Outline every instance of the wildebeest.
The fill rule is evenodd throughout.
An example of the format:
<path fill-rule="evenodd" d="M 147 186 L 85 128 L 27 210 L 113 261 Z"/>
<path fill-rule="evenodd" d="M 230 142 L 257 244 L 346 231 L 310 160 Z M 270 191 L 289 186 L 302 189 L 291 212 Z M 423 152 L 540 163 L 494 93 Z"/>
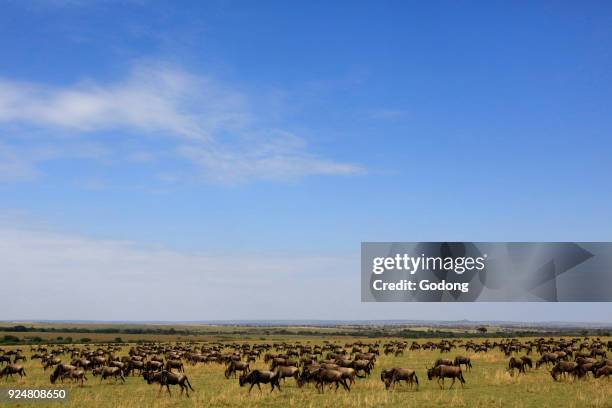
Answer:
<path fill-rule="evenodd" d="M 135 375 L 135 371 L 138 370 L 141 375 L 145 368 L 145 365 L 143 361 L 134 360 L 130 360 L 127 364 L 127 367 L 124 373 L 126 376 L 130 374 L 131 373 Z"/>
<path fill-rule="evenodd" d="M 171 395 L 169 385 L 178 385 L 181 389 L 181 396 L 184 391 L 189 398 L 188 388 L 195 392 L 189 381 L 187 376 L 183 373 L 176 373 L 165 370 L 153 372 L 153 371 L 143 371 L 143 377 L 147 382 L 149 384 L 156 383 L 160 384 L 159 394 L 165 385 L 168 393 Z"/>
<path fill-rule="evenodd" d="M 558 376 L 561 374 L 571 374 L 575 375 L 575 371 L 578 366 L 579 365 L 575 362 L 560 361 L 555 365 L 551 371 L 551 375 L 554 380 L 558 380 Z"/>
<path fill-rule="evenodd" d="M 11 363 L 10 356 L 6 355 L 0 355 L 0 365 L 2 365 L 4 363 L 10 364 Z"/>
<path fill-rule="evenodd" d="M 297 382 L 298 380 L 299 370 L 297 367 L 293 366 L 280 366 L 275 369 L 279 376 L 279 380 L 283 378 L 283 382 L 286 377 L 293 377 L 296 381 Z"/>
<path fill-rule="evenodd" d="M 435 367 L 429 368 L 427 369 L 428 379 L 431 380 L 436 377 L 438 384 L 443 390 L 444 386 L 444 378 L 452 378 L 452 383 L 449 389 L 453 387 L 456 379 L 460 379 L 459 380 L 463 389 L 465 383 L 464 376 L 463 378 L 461 367 L 444 365 L 440 365 Z M 442 383 L 439 381 L 442 380 Z"/>
<path fill-rule="evenodd" d="M 91 358 L 92 366 L 93 367 L 100 367 L 104 366 L 107 362 L 107 359 L 103 357 L 99 356 L 95 356 Z"/>
<path fill-rule="evenodd" d="M 184 372 L 184 367 L 183 363 L 179 360 L 167 360 L 165 366 L 165 370 L 167 371 L 171 371 L 172 368 L 176 368 L 177 369 L 181 372 Z"/>
<path fill-rule="evenodd" d="M 50 357 L 52 358 L 45 359 L 43 362 L 43 369 L 45 372 L 47 368 L 57 365 L 61 363 L 61 361 L 59 358 L 55 357 Z"/>
<path fill-rule="evenodd" d="M 606 357 L 607 359 L 607 354 L 605 350 L 601 348 L 595 348 L 591 350 L 591 357 L 595 357 L 600 356 L 605 359 Z"/>
<path fill-rule="evenodd" d="M 13 362 L 15 365 L 18 361 L 25 362 L 27 360 L 25 356 L 19 353 L 16 353 L 14 356 Z"/>
<path fill-rule="evenodd" d="M 270 368 L 273 371 L 276 367 L 285 366 L 296 366 L 300 363 L 297 360 L 293 359 L 278 357 L 272 359 L 272 362 Z"/>
<path fill-rule="evenodd" d="M 515 368 L 518 369 L 519 374 L 521 373 L 525 373 L 525 363 L 522 359 L 514 357 L 509 358 L 508 366 L 508 370 L 512 376 L 513 373 Z"/>
<path fill-rule="evenodd" d="M 373 363 L 376 362 L 376 354 L 372 353 L 358 353 L 354 355 L 354 360 L 367 360 Z"/>
<path fill-rule="evenodd" d="M 22 377 L 27 375 L 26 374 L 23 366 L 19 365 L 11 364 L 9 364 L 3 368 L 0 372 L 0 378 L 7 376 L 5 377 L 11 376 L 12 379 L 13 374 L 19 374 L 21 378 Z"/>
<path fill-rule="evenodd" d="M 346 379 L 340 371 L 331 369 L 320 368 L 314 372 L 313 376 L 316 382 L 316 387 L 322 394 L 324 391 L 324 384 L 331 384 L 335 383 L 336 387 L 336 391 L 341 384 L 346 391 L 350 392 L 350 386 L 347 384 Z"/>
<path fill-rule="evenodd" d="M 589 364 L 594 364 L 598 362 L 598 360 L 594 358 L 586 357 L 579 357 L 575 359 L 576 363 L 580 364 L 579 365 Z"/>
<path fill-rule="evenodd" d="M 532 359 L 528 356 L 524 355 L 526 356 L 521 356 L 520 358 L 524 363 L 524 368 L 526 367 L 533 368 L 533 364 Z"/>
<path fill-rule="evenodd" d="M 559 358 L 558 354 L 556 353 L 545 353 L 537 360 L 536 365 L 536 369 L 540 367 L 541 365 L 545 364 L 547 365 L 551 363 L 556 364 Z"/>
<path fill-rule="evenodd" d="M 383 369 L 381 372 L 381 381 L 383 381 L 386 389 L 388 389 L 403 380 L 407 383 L 411 389 L 414 383 L 418 391 L 419 382 L 415 370 L 410 369 L 406 368 L 392 368 L 390 369 Z"/>
<path fill-rule="evenodd" d="M 225 377 L 229 379 L 232 374 L 235 376 L 238 371 L 240 371 L 244 374 L 248 373 L 250 371 L 250 367 L 249 364 L 241 361 L 236 361 L 232 360 L 228 365 L 224 373 Z"/>
<path fill-rule="evenodd" d="M 244 374 L 239 377 L 239 384 L 241 387 L 247 384 L 251 384 L 251 387 L 249 389 L 249 393 L 250 393 L 254 385 L 257 385 L 259 390 L 261 391 L 260 383 L 271 385 L 271 393 L 276 386 L 280 392 L 281 390 L 279 380 L 279 372 L 277 371 L 274 372 L 270 371 L 253 370 L 247 374 Z"/>
<path fill-rule="evenodd" d="M 354 369 L 355 369 L 356 373 L 363 371 L 367 377 L 368 376 L 369 376 L 373 367 L 373 362 L 370 360 L 360 359 L 362 360 L 356 360 L 351 362 L 348 366 Z"/>
<path fill-rule="evenodd" d="M 73 365 L 67 364 L 58 364 L 54 370 L 50 377 L 51 384 L 54 384 L 58 378 L 61 378 L 63 383 L 63 378 L 60 377 L 64 374 L 77 368 Z"/>
<path fill-rule="evenodd" d="M 595 371 L 594 376 L 595 378 L 599 378 L 603 376 L 606 377 L 610 377 L 612 374 L 612 366 L 608 365 L 606 365 L 600 368 Z"/>
<path fill-rule="evenodd" d="M 442 358 L 435 360 L 433 367 L 436 367 L 441 365 L 445 365 L 450 366 L 454 365 L 454 361 L 449 359 L 440 359 Z"/>
<path fill-rule="evenodd" d="M 364 378 L 358 375 L 357 376 L 357 372 L 354 368 L 350 367 L 338 367 L 334 369 L 338 371 L 341 373 L 343 378 L 348 380 L 349 382 L 349 386 L 355 383 L 355 377 L 357 377 Z"/>
<path fill-rule="evenodd" d="M 317 363 L 303 367 L 302 372 L 299 374 L 297 383 L 298 387 L 302 387 L 305 383 L 309 382 L 314 381 L 314 375 L 322 365 Z"/>
<path fill-rule="evenodd" d="M 162 362 L 155 360 L 150 360 L 152 361 L 147 361 L 145 364 L 145 370 L 150 371 L 161 371 L 162 368 L 164 364 Z"/>
<path fill-rule="evenodd" d="M 87 377 L 85 375 L 85 371 L 82 369 L 75 369 L 65 372 L 61 375 L 62 381 L 63 383 L 63 379 L 70 379 L 74 382 L 80 381 L 80 386 L 82 387 L 84 383 L 84 381 L 87 381 Z"/>
<path fill-rule="evenodd" d="M 90 360 L 83 358 L 78 358 L 80 359 L 75 359 L 73 363 L 72 361 L 71 364 L 77 366 L 75 367 L 80 367 L 86 370 L 92 367 L 92 363 Z"/>
<path fill-rule="evenodd" d="M 95 376 L 100 375 L 101 377 L 100 382 L 106 378 L 113 377 L 116 381 L 119 377 L 125 384 L 125 379 L 123 375 L 123 371 L 118 367 L 113 367 L 105 366 L 103 367 L 97 367 L 92 370 L 92 374 L 95 378 Z"/>
<path fill-rule="evenodd" d="M 466 371 L 470 371 L 472 367 L 471 360 L 469 357 L 461 356 L 456 356 L 453 363 L 454 366 L 458 366 L 465 365 Z"/>
<path fill-rule="evenodd" d="M 581 364 L 577 362 L 578 364 L 573 373 L 576 376 L 580 378 L 584 378 L 588 373 L 588 372 L 592 372 L 594 376 L 598 368 L 595 363 L 590 362 Z"/>

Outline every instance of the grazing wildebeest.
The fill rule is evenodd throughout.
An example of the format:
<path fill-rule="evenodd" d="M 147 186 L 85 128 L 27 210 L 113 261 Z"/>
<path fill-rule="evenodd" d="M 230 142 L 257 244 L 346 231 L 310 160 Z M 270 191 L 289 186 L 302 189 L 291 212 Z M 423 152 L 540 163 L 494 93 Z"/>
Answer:
<path fill-rule="evenodd" d="M 589 364 L 595 364 L 599 361 L 597 359 L 588 357 L 579 357 L 574 360 L 580 365 Z"/>
<path fill-rule="evenodd" d="M 314 380 L 314 374 L 319 370 L 317 369 L 321 368 L 321 364 L 316 363 L 303 367 L 302 371 L 298 377 L 298 379 L 297 383 L 298 387 L 302 387 L 305 383 L 310 382 Z"/>
<path fill-rule="evenodd" d="M 452 383 L 449 389 L 453 387 L 456 379 L 459 379 L 462 388 L 464 387 L 465 381 L 460 367 L 454 366 L 442 365 L 430 368 L 427 368 L 428 378 L 430 380 L 437 378 L 438 385 L 443 389 L 444 387 L 444 378 L 452 378 Z M 442 380 L 442 383 L 439 381 Z"/>
<path fill-rule="evenodd" d="M 71 364 L 84 369 L 86 370 L 92 367 L 92 362 L 89 360 L 85 358 L 78 358 L 80 359 L 75 359 L 74 363 L 71 363 Z"/>
<path fill-rule="evenodd" d="M 131 360 L 127 363 L 127 367 L 125 373 L 126 376 L 131 374 L 136 375 L 136 370 L 138 370 L 140 376 L 145 369 L 145 365 L 143 361 L 135 360 Z"/>
<path fill-rule="evenodd" d="M 584 378 L 590 371 L 594 376 L 598 367 L 597 367 L 595 363 L 588 362 L 588 363 L 578 364 L 574 371 L 574 375 L 578 377 L 579 378 Z"/>
<path fill-rule="evenodd" d="M 336 364 L 341 367 L 351 367 L 353 363 L 353 360 L 344 358 L 340 358 L 335 360 L 335 364 Z"/>
<path fill-rule="evenodd" d="M 372 364 L 376 362 L 376 354 L 372 353 L 358 353 L 354 355 L 354 360 L 368 360 L 372 362 Z"/>
<path fill-rule="evenodd" d="M 64 379 L 60 377 L 65 373 L 73 370 L 77 368 L 73 365 L 67 364 L 58 364 L 54 370 L 50 377 L 51 384 L 54 384 L 58 378 L 62 379 L 62 383 Z"/>
<path fill-rule="evenodd" d="M 6 355 L 0 355 L 0 365 L 2 365 L 4 363 L 10 364 L 11 363 L 10 356 Z"/>
<path fill-rule="evenodd" d="M 531 369 L 532 367 L 533 369 L 533 364 L 532 359 L 528 356 L 524 355 L 526 356 L 522 356 L 519 358 L 523 361 L 524 365 L 523 368 L 528 367 Z"/>
<path fill-rule="evenodd" d="M 296 384 L 298 380 L 299 370 L 297 367 L 293 366 L 280 366 L 275 369 L 276 372 L 278 372 L 279 380 L 282 379 L 283 381 L 288 377 L 292 377 L 296 380 Z"/>
<path fill-rule="evenodd" d="M 612 366 L 608 365 L 606 365 L 600 368 L 595 371 L 594 376 L 595 378 L 599 378 L 603 376 L 609 378 L 612 374 Z"/>
<path fill-rule="evenodd" d="M 23 355 L 19 353 L 18 353 L 14 355 L 13 363 L 15 364 L 19 361 L 24 362 L 26 361 L 26 357 Z"/>
<path fill-rule="evenodd" d="M 43 369 L 45 372 L 47 368 L 57 365 L 61 363 L 61 361 L 60 359 L 56 357 L 52 357 L 45 360 L 44 359 L 43 365 Z"/>
<path fill-rule="evenodd" d="M 0 378 L 6 376 L 8 381 L 8 378 L 10 375 L 12 379 L 13 374 L 19 374 L 20 376 L 21 377 L 26 376 L 25 370 L 24 370 L 23 366 L 19 365 L 11 364 L 9 364 L 3 368 L 0 372 Z"/>
<path fill-rule="evenodd" d="M 250 367 L 249 364 L 241 361 L 236 361 L 232 360 L 228 365 L 225 371 L 225 377 L 229 379 L 232 374 L 233 374 L 235 378 L 237 372 L 240 371 L 244 374 L 248 373 L 250 371 Z"/>
<path fill-rule="evenodd" d="M 337 370 L 333 370 L 329 369 L 319 368 L 313 375 L 316 382 L 316 387 L 322 394 L 324 391 L 324 385 L 329 384 L 336 383 L 336 391 L 341 384 L 346 391 L 350 392 L 350 387 L 347 383 L 341 372 Z"/>
<path fill-rule="evenodd" d="M 251 387 L 249 389 L 249 393 L 250 393 L 254 385 L 257 385 L 259 390 L 261 391 L 260 383 L 271 385 L 271 393 L 276 386 L 280 392 L 281 390 L 279 380 L 279 375 L 278 371 L 273 372 L 269 371 L 254 370 L 246 374 L 244 374 L 239 377 L 239 384 L 241 387 L 247 384 L 251 384 Z"/>
<path fill-rule="evenodd" d="M 316 362 L 316 356 L 312 356 L 306 355 L 301 357 L 299 362 L 300 366 L 304 366 L 312 364 Z"/>
<path fill-rule="evenodd" d="M 454 361 L 449 359 L 440 359 L 442 358 L 435 360 L 433 367 L 436 367 L 441 365 L 445 365 L 450 366 L 454 365 Z"/>
<path fill-rule="evenodd" d="M 370 360 L 361 359 L 363 360 L 358 360 L 352 361 L 349 365 L 349 367 L 354 368 L 357 374 L 360 370 L 364 372 L 366 376 L 369 376 L 373 367 L 373 362 Z"/>
<path fill-rule="evenodd" d="M 514 369 L 518 369 L 519 374 L 521 373 L 525 373 L 525 363 L 522 359 L 513 357 L 512 356 L 509 360 L 508 365 L 508 371 L 509 371 L 511 375 L 513 375 Z"/>
<path fill-rule="evenodd" d="M 114 360 L 116 361 L 110 361 L 108 365 L 110 367 L 116 367 L 120 369 L 124 374 L 128 371 L 127 368 L 127 363 L 124 363 L 120 361 Z"/>
<path fill-rule="evenodd" d="M 183 363 L 179 360 L 167 360 L 165 366 L 165 370 L 167 371 L 171 371 L 172 368 L 176 368 L 177 369 L 181 372 L 184 372 L 184 367 Z"/>
<path fill-rule="evenodd" d="M 164 363 L 156 360 L 150 360 L 152 361 L 147 361 L 145 364 L 145 369 L 148 371 L 161 371 L 161 368 L 162 370 Z"/>
<path fill-rule="evenodd" d="M 600 366 L 598 367 L 608 366 L 612 366 L 612 359 L 607 359 L 603 360 L 596 363 Z"/>
<path fill-rule="evenodd" d="M 184 391 L 188 398 L 189 396 L 188 389 L 195 391 L 191 385 L 187 377 L 184 373 L 176 373 L 165 370 L 153 372 L 151 371 L 143 371 L 143 377 L 147 382 L 148 384 L 157 383 L 161 384 L 158 393 L 166 386 L 167 392 L 171 395 L 169 385 L 178 385 L 181 389 L 181 396 Z"/>
<path fill-rule="evenodd" d="M 357 371 L 353 368 L 349 367 L 338 367 L 334 369 L 338 371 L 342 374 L 343 378 L 348 380 L 349 381 L 349 385 L 351 385 L 355 383 L 355 377 L 357 377 L 364 378 L 362 377 L 357 375 Z"/>
<path fill-rule="evenodd" d="M 458 366 L 465 365 L 466 371 L 470 371 L 472 367 L 471 360 L 469 357 L 461 356 L 456 356 L 453 363 L 454 366 Z"/>
<path fill-rule="evenodd" d="M 73 382 L 77 382 L 80 381 L 80 386 L 82 387 L 84 383 L 84 381 L 87 381 L 87 377 L 85 375 L 85 371 L 82 369 L 76 369 L 65 372 L 61 375 L 62 383 L 65 378 L 72 380 Z"/>
<path fill-rule="evenodd" d="M 411 389 L 414 383 L 418 391 L 419 382 L 415 370 L 410 369 L 406 368 L 392 368 L 390 369 L 383 369 L 381 372 L 381 381 L 383 381 L 386 389 L 388 389 L 403 380 L 407 383 Z"/>
<path fill-rule="evenodd" d="M 272 359 L 272 362 L 270 368 L 273 371 L 276 367 L 283 366 L 298 366 L 299 362 L 297 360 L 293 359 L 278 357 Z"/>
<path fill-rule="evenodd" d="M 558 376 L 561 374 L 575 374 L 575 371 L 578 366 L 577 362 L 560 361 L 553 367 L 551 371 L 551 375 L 554 380 L 558 380 Z"/>
<path fill-rule="evenodd" d="M 98 356 L 94 356 L 91 360 L 92 364 L 92 367 L 97 368 L 95 367 L 100 367 L 104 366 L 107 362 L 107 361 L 104 357 Z"/>
<path fill-rule="evenodd" d="M 110 377 L 114 377 L 115 381 L 119 378 L 125 383 L 125 379 L 123 375 L 123 371 L 118 367 L 113 367 L 105 366 L 103 367 L 97 367 L 92 370 L 92 374 L 95 378 L 95 376 L 100 375 L 101 377 L 100 382 L 105 379 Z"/>
<path fill-rule="evenodd" d="M 536 369 L 538 369 L 541 365 L 545 364 L 547 365 L 551 363 L 556 364 L 558 360 L 558 354 L 556 353 L 545 353 L 537 360 L 536 365 Z"/>

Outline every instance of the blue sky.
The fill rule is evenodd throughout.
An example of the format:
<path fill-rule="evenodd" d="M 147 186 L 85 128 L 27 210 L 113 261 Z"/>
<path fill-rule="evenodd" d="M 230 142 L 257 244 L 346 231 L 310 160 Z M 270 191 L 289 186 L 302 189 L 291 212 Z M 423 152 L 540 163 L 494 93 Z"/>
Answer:
<path fill-rule="evenodd" d="M 358 253 L 360 241 L 472 240 L 477 241 L 611 241 L 612 95 L 612 6 L 605 2 L 479 2 L 303 2 L 157 2 L 51 1 L 3 2 L 0 22 L 0 234 L 10 267 L 24 282 L 67 270 L 105 285 L 107 270 L 121 267 L 125 282 L 147 273 L 144 266 L 127 260 L 147 255 L 204 287 L 216 274 L 267 278 L 270 297 L 293 290 L 286 281 L 298 281 L 316 291 L 340 284 L 349 302 L 335 315 L 322 305 L 320 315 L 297 306 L 285 315 L 263 300 L 251 316 L 237 308 L 226 316 L 195 312 L 189 319 L 264 318 L 414 318 L 408 306 L 359 305 Z M 435 305 L 427 318 L 489 318 L 473 306 Z M 66 318 L 70 309 L 43 309 L 42 302 L 18 318 Z M 568 305 L 535 306 L 535 318 L 552 319 Z M 534 306 L 501 307 L 491 312 L 519 319 Z M 177 319 L 133 306 L 132 319 Z M 594 310 L 585 305 L 572 309 L 569 319 L 579 320 Z M 96 308 L 83 318 L 117 318 Z M 212 301 L 176 299 L 205 310 Z"/>

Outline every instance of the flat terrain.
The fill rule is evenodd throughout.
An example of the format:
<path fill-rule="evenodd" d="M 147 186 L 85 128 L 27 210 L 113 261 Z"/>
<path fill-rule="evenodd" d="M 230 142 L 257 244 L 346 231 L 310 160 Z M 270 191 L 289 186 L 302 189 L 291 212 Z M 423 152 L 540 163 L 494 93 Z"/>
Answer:
<path fill-rule="evenodd" d="M 566 379 L 556 382 L 551 377 L 547 368 L 528 370 L 526 375 L 509 375 L 506 370 L 508 358 L 498 349 L 477 353 L 467 352 L 461 347 L 455 348 L 449 353 L 440 354 L 438 350 L 406 350 L 403 356 L 379 355 L 372 376 L 358 380 L 349 393 L 341 389 L 336 392 L 328 388 L 320 395 L 311 384 L 299 389 L 293 379 L 287 379 L 282 385 L 282 392 L 270 392 L 269 385 L 263 385 L 261 394 L 255 387 L 249 395 L 247 387 L 240 388 L 237 379 L 225 379 L 223 365 L 214 363 L 192 365 L 186 364 L 185 371 L 195 391 L 188 397 L 179 395 L 179 387 L 171 387 L 173 395 L 158 393 L 159 385 L 148 385 L 141 376 L 129 376 L 124 384 L 110 380 L 101 381 L 89 373 L 85 387 L 69 384 L 50 385 L 50 370 L 43 371 L 40 360 L 30 360 L 30 346 L 0 346 L 5 351 L 19 347 L 28 358 L 24 365 L 28 377 L 0 380 L 2 386 L 21 388 L 65 388 L 71 391 L 68 403 L 55 403 L 54 406 L 85 407 L 190 407 L 194 406 L 233 407 L 336 407 L 340 406 L 363 407 L 584 407 L 612 407 L 612 380 L 588 378 L 580 380 Z M 427 380 L 426 367 L 438 358 L 454 358 L 457 354 L 472 358 L 473 370 L 463 372 L 467 383 L 463 390 L 457 382 L 453 390 L 441 390 L 435 382 Z M 360 340 L 365 343 L 384 342 L 396 340 L 412 343 L 413 339 L 373 339 L 353 337 L 332 337 L 324 335 L 306 336 L 288 336 L 283 339 L 276 335 L 269 339 L 257 333 L 254 339 L 245 339 L 233 334 L 227 342 L 238 343 L 246 341 L 251 344 L 282 341 L 312 345 L 330 342 L 342 345 Z M 388 392 L 379 378 L 381 369 L 396 366 L 416 369 L 420 383 L 419 391 L 411 390 L 404 385 Z M 267 369 L 267 365 L 261 359 L 251 364 L 251 368 Z M 126 355 L 131 345 L 123 344 L 118 355 Z M 40 407 L 47 404 L 36 403 L 17 404 L 26 407 Z M 62 362 L 69 362 L 69 355 L 62 355 Z M 478 344 L 485 339 L 470 339 Z M 75 339 L 86 335 L 71 334 Z M 90 348 L 95 349 L 98 345 L 90 344 Z M 415 340 L 421 344 L 428 340 Z M 451 384 L 447 379 L 446 388 Z"/>

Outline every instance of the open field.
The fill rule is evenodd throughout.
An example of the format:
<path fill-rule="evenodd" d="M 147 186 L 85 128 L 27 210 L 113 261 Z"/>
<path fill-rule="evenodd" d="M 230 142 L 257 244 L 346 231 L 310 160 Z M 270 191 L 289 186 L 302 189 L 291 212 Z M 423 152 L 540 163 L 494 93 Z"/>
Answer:
<path fill-rule="evenodd" d="M 384 355 L 381 345 L 371 376 L 357 380 L 350 391 L 325 389 L 323 394 L 317 392 L 311 383 L 299 388 L 292 377 L 281 384 L 282 392 L 270 392 L 270 385 L 263 385 L 261 394 L 255 387 L 250 395 L 247 387 L 240 387 L 237 379 L 226 379 L 224 375 L 225 365 L 217 363 L 185 364 L 185 372 L 195 391 L 188 397 L 179 395 L 178 386 L 171 387 L 172 394 L 158 393 L 159 384 L 150 385 L 140 376 L 128 376 L 125 384 L 111 380 L 101 381 L 87 372 L 88 380 L 83 387 L 66 383 L 51 385 L 49 378 L 52 370 L 43 371 L 41 361 L 30 359 L 32 352 L 29 345 L 15 346 L 0 346 L 5 352 L 20 348 L 28 359 L 23 363 L 28 377 L 1 380 L 3 386 L 22 388 L 65 388 L 70 390 L 69 401 L 60 405 L 72 407 L 189 407 L 194 406 L 241 407 L 334 407 L 341 406 L 364 407 L 438 407 L 612 407 L 612 380 L 604 378 L 566 379 L 554 382 L 547 367 L 529 370 L 525 375 L 509 375 L 506 370 L 508 358 L 498 348 L 476 353 L 459 346 L 448 353 L 441 354 L 438 350 L 406 350 L 402 356 Z M 288 344 L 314 345 L 335 344 L 342 346 L 359 341 L 369 344 L 397 341 L 413 344 L 411 339 L 375 339 L 359 337 L 335 337 L 317 334 L 313 336 L 273 336 L 264 340 L 259 332 L 248 337 L 233 335 L 228 339 L 210 339 L 192 343 L 187 347 L 198 347 L 224 343 L 223 353 L 233 351 L 229 344 L 270 344 L 284 341 Z M 426 370 L 437 358 L 454 358 L 457 354 L 471 357 L 473 370 L 463 372 L 467 384 L 463 390 L 457 382 L 453 390 L 441 390 L 435 381 L 428 381 Z M 419 390 L 410 390 L 405 384 L 387 392 L 380 378 L 381 368 L 406 367 L 416 369 L 420 384 Z M 116 356 L 125 356 L 134 344 L 117 345 Z M 260 357 L 250 368 L 268 369 L 268 365 Z M 164 341 L 172 348 L 177 346 L 168 337 L 152 338 L 146 336 L 149 340 Z M 75 345 L 79 349 L 89 348 L 95 350 L 99 345 Z M 436 342 L 440 339 L 418 339 L 416 343 L 423 344 L 427 341 Z M 59 356 L 63 362 L 70 362 L 69 353 Z M 41 402 L 18 405 L 40 407 Z M 535 339 L 520 338 L 521 343 Z M 484 339 L 472 339 L 476 343 L 482 343 Z M 538 353 L 534 351 L 531 355 L 537 360 Z M 123 335 L 125 341 L 136 340 Z M 464 340 L 454 339 L 459 345 Z M 606 342 L 611 338 L 601 338 Z M 75 338 L 83 336 L 72 334 Z"/>

